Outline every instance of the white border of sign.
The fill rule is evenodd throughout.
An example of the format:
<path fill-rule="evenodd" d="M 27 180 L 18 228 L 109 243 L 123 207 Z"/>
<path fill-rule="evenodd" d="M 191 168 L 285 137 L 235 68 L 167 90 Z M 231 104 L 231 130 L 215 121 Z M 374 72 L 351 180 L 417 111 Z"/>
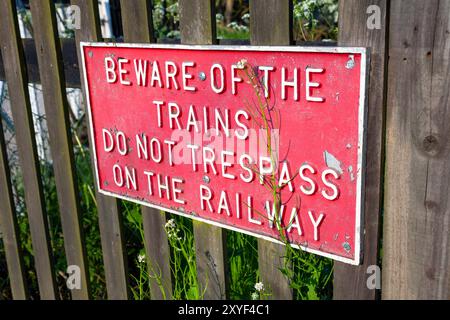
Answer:
<path fill-rule="evenodd" d="M 355 265 L 360 265 L 362 261 L 362 245 L 364 229 L 361 223 L 364 219 L 364 195 L 366 142 L 367 104 L 368 67 L 370 64 L 369 49 L 362 47 L 326 47 L 308 46 L 304 47 L 300 46 L 244 46 L 222 45 L 201 45 L 159 44 L 142 44 L 95 42 L 80 42 L 80 48 L 81 52 L 84 81 L 84 87 L 86 91 L 86 101 L 89 119 L 90 133 L 94 159 L 96 180 L 98 191 L 102 194 L 137 203 L 141 205 L 152 207 L 164 211 L 183 216 L 203 222 L 223 228 L 239 232 L 284 245 L 284 243 L 270 237 L 237 228 L 232 226 L 209 220 L 157 205 L 116 194 L 101 189 L 99 181 L 98 166 L 94 136 L 94 131 L 91 112 L 90 95 L 86 72 L 84 49 L 85 47 L 122 48 L 139 48 L 172 49 L 203 50 L 257 51 L 271 51 L 319 53 L 332 53 L 361 54 L 360 86 L 358 120 L 358 150 L 357 175 L 357 187 L 355 227 L 355 251 L 354 259 L 352 259 L 310 248 L 293 244 L 292 247 L 300 249 L 345 263 Z"/>

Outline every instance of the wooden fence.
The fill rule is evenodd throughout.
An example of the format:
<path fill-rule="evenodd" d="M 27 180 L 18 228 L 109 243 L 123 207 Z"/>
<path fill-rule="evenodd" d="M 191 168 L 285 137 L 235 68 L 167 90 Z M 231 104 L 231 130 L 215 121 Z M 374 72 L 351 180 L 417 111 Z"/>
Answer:
<path fill-rule="evenodd" d="M 358 267 L 334 263 L 334 299 L 380 299 L 380 290 L 370 290 L 366 284 L 368 266 L 382 263 L 383 277 L 382 298 L 450 298 L 450 187 L 450 0 L 339 0 L 339 45 L 370 47 L 371 61 L 368 107 L 367 159 L 365 189 L 365 218 L 364 263 Z M 74 48 L 82 41 L 102 41 L 96 0 L 72 0 L 82 11 L 81 29 L 76 30 L 76 42 L 64 41 L 62 47 L 57 35 L 55 10 L 52 0 L 31 0 L 34 40 L 23 41 L 20 37 L 15 0 L 0 1 L 0 41 L 1 49 L 0 78 L 8 83 L 21 167 L 23 173 L 25 197 L 41 299 L 57 299 L 54 269 L 28 90 L 28 81 L 38 81 L 42 84 L 67 261 L 68 265 L 79 265 L 82 277 L 81 290 L 72 290 L 72 299 L 88 299 L 90 295 L 86 255 L 80 218 L 80 200 L 75 177 L 73 149 L 70 134 L 66 85 L 80 85 Z M 117 199 L 96 194 L 108 299 L 129 299 L 130 293 L 120 209 Z M 0 133 L 0 222 L 12 292 L 14 299 L 28 299 L 21 249 L 4 137 Z M 202 282 L 209 278 L 205 299 L 225 299 L 228 293 L 226 264 L 225 231 L 217 227 L 194 221 L 198 279 Z M 292 0 L 250 0 L 251 45 L 294 45 L 292 37 Z M 216 44 L 214 0 L 179 0 L 181 42 L 188 44 Z M 161 269 L 163 285 L 170 289 L 169 247 L 164 229 L 165 215 L 154 209 L 142 207 L 146 254 Z M 154 42 L 151 0 L 121 0 L 123 38 L 127 42 Z M 259 269 L 263 282 L 273 289 L 273 298 L 292 299 L 293 293 L 288 281 L 279 270 L 284 250 L 279 245 L 258 240 Z M 368 7 L 374 5 L 381 11 L 377 28 L 368 28 Z M 154 299 L 159 299 L 157 284 L 153 283 Z"/>

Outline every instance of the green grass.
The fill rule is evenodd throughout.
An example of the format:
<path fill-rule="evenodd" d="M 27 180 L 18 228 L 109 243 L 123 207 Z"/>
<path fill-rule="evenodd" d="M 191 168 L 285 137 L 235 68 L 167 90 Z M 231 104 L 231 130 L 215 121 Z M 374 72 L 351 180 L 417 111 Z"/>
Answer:
<path fill-rule="evenodd" d="M 230 275 L 230 299 L 251 299 L 251 294 L 255 291 L 254 286 L 259 280 L 258 267 L 257 239 L 253 237 L 240 233 L 232 231 L 227 231 L 227 250 Z"/>
<path fill-rule="evenodd" d="M 220 39 L 227 39 L 244 40 L 249 39 L 249 30 L 237 30 L 220 25 L 218 25 L 217 28 L 217 38 Z"/>

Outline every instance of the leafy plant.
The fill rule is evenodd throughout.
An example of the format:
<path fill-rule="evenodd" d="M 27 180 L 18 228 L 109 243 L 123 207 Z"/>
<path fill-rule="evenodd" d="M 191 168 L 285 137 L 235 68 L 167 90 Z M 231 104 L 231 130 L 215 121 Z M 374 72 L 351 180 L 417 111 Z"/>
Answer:
<path fill-rule="evenodd" d="M 155 33 L 156 38 L 160 39 L 169 38 L 180 39 L 179 24 L 179 10 L 178 1 L 174 0 L 155 0 L 153 3 L 154 7 L 153 12 L 153 22 Z"/>
<path fill-rule="evenodd" d="M 301 41 L 317 41 L 326 39 L 327 40 L 337 40 L 338 4 L 338 0 L 295 0 L 293 5 L 294 29 L 294 39 Z"/>
<path fill-rule="evenodd" d="M 258 261 L 257 238 L 233 231 L 227 231 L 227 252 L 230 274 L 230 299 L 250 299 L 252 291 L 259 276 L 258 273 Z"/>
<path fill-rule="evenodd" d="M 262 177 L 263 185 L 268 190 L 271 195 L 274 209 L 274 223 L 279 235 L 279 240 L 283 242 L 285 246 L 285 251 L 283 259 L 283 263 L 280 270 L 289 280 L 291 287 L 295 290 L 296 298 L 312 300 L 322 299 L 331 296 L 331 290 L 330 281 L 332 274 L 332 261 L 329 259 L 310 254 L 302 250 L 296 249 L 292 247 L 289 238 L 288 230 L 294 221 L 289 221 L 287 225 L 282 221 L 280 210 L 282 202 L 281 190 L 288 185 L 289 181 L 280 186 L 278 182 L 280 173 L 279 170 L 280 164 L 276 155 L 278 151 L 278 147 L 275 141 L 272 140 L 272 131 L 279 128 L 279 114 L 275 104 L 271 102 L 270 98 L 265 97 L 265 91 L 269 89 L 264 86 L 264 81 L 254 68 L 244 59 L 236 63 L 243 73 L 246 80 L 253 89 L 256 102 L 251 102 L 246 98 L 245 105 L 252 119 L 255 126 L 265 131 L 265 138 L 266 152 L 270 157 L 272 174 Z M 254 165 L 253 170 L 258 176 L 261 176 L 256 165 Z M 261 217 L 265 217 L 261 212 L 257 212 Z M 256 294 L 261 291 L 257 289 Z M 296 202 L 300 202 L 299 198 Z"/>
<path fill-rule="evenodd" d="M 249 39 L 250 14 L 247 12 L 238 20 L 230 22 L 231 23 L 226 24 L 224 17 L 221 13 L 216 13 L 216 19 L 217 39 Z"/>

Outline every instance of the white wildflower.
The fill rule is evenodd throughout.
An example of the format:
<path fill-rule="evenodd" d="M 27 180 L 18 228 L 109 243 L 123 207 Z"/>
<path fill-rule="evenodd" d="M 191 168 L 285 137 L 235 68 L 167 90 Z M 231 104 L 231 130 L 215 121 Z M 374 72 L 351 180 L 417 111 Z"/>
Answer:
<path fill-rule="evenodd" d="M 168 232 L 167 233 L 168 238 L 171 239 L 178 241 L 181 241 L 182 239 L 182 238 L 178 236 L 178 232 L 179 230 L 178 229 Z"/>
<path fill-rule="evenodd" d="M 258 300 L 259 299 L 259 295 L 258 292 L 253 292 L 251 296 L 251 300 Z"/>
<path fill-rule="evenodd" d="M 234 30 L 236 29 L 238 25 L 237 22 L 234 21 L 230 23 L 227 25 L 227 27 L 232 29 Z"/>
<path fill-rule="evenodd" d="M 168 229 L 174 229 L 176 228 L 176 224 L 174 219 L 170 219 L 170 221 L 169 219 L 165 225 L 165 228 Z"/>
<path fill-rule="evenodd" d="M 145 255 L 143 254 L 139 254 L 138 257 L 138 261 L 139 263 L 143 263 L 145 260 Z"/>
<path fill-rule="evenodd" d="M 169 239 L 173 239 L 179 241 L 180 241 L 183 239 L 177 235 L 180 230 L 178 229 L 174 219 L 169 219 L 165 225 L 166 232 Z"/>
<path fill-rule="evenodd" d="M 216 15 L 216 19 L 219 21 L 223 21 L 224 20 L 224 16 L 220 13 L 217 13 Z"/>
<path fill-rule="evenodd" d="M 257 291 L 260 292 L 264 290 L 264 284 L 261 282 L 259 282 L 254 285 L 256 286 L 254 286 Z"/>

